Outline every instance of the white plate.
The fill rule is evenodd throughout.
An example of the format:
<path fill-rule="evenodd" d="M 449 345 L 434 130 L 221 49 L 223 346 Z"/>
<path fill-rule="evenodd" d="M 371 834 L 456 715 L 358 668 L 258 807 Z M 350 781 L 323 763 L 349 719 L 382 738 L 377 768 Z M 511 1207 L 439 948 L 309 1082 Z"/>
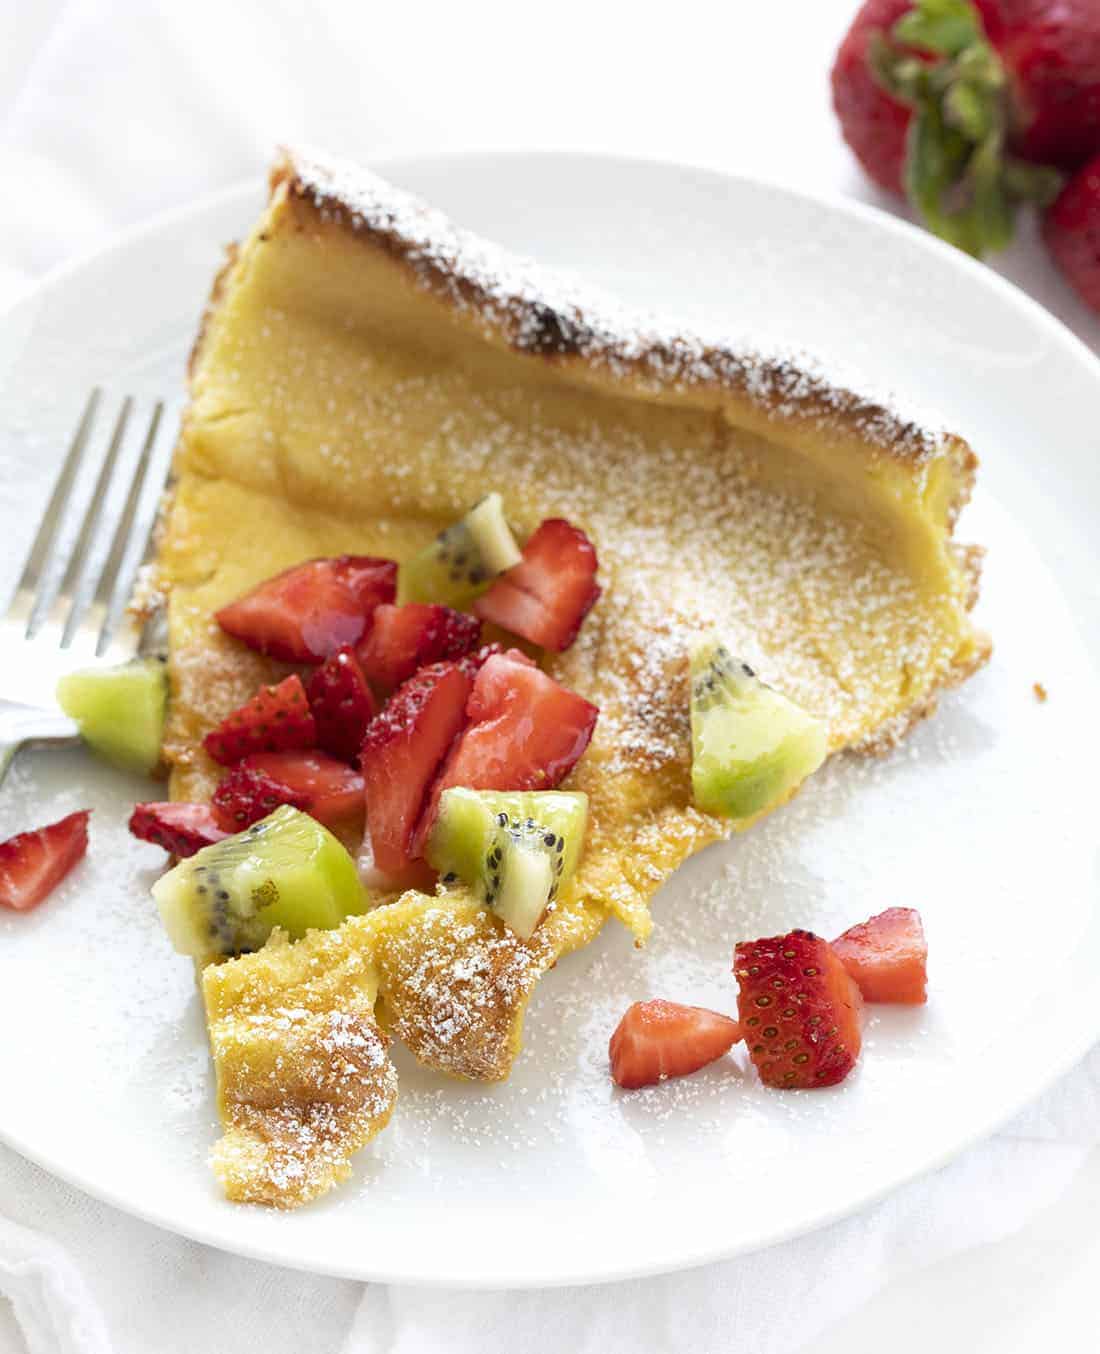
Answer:
<path fill-rule="evenodd" d="M 383 171 L 492 238 L 587 275 L 641 303 L 673 308 L 695 324 L 813 351 L 937 410 L 982 453 L 981 490 L 960 532 L 991 547 L 980 614 L 997 639 L 994 661 L 886 762 L 834 761 L 793 804 L 742 839 L 692 860 L 656 900 L 657 936 L 641 954 L 617 926 L 545 979 L 529 1011 L 526 1052 L 507 1086 L 470 1087 L 425 1074 L 399 1053 L 402 1101 L 391 1128 L 360 1157 L 353 1182 L 326 1201 L 291 1216 L 226 1205 L 204 1163 L 217 1131 L 200 1009 L 187 963 L 170 952 L 146 895 L 162 855 L 126 838 L 126 806 L 151 792 L 74 752 L 27 757 L 0 801 L 0 836 L 88 803 L 96 809 L 91 856 L 68 886 L 35 914 L 0 921 L 0 1137 L 50 1170 L 123 1209 L 219 1247 L 315 1271 L 382 1280 L 501 1286 L 594 1281 L 680 1267 L 762 1246 L 853 1210 L 985 1135 L 1078 1058 L 1100 1033 L 1100 970 L 1095 963 L 1098 596 L 1092 546 L 1100 502 L 1096 433 L 1100 366 L 1060 325 L 996 276 L 922 234 L 873 212 L 683 167 L 574 156 L 456 156 L 387 164 Z M 12 577 L 87 386 L 180 397 L 183 361 L 223 243 L 241 234 L 261 204 L 259 187 L 238 190 L 161 221 L 50 280 L 0 324 L 12 376 L 0 408 L 0 515 Z M 919 906 L 931 941 L 931 1002 L 925 1010 L 874 1010 L 859 1070 L 837 1091 L 786 1095 L 761 1089 L 736 1056 L 683 1081 L 632 1094 L 615 1093 L 606 1074 L 606 1039 L 628 1001 L 653 994 L 730 1009 L 733 941 L 802 924 L 829 934 L 890 904 Z M 1037 679 L 1051 691 L 1044 706 L 1031 693 Z"/>

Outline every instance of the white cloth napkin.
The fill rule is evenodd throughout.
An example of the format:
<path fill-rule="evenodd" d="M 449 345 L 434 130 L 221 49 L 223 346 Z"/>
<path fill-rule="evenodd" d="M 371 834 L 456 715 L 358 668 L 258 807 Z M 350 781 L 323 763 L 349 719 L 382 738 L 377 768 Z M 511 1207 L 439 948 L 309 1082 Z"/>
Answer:
<path fill-rule="evenodd" d="M 870 1210 L 783 1246 L 702 1269 L 604 1287 L 486 1293 L 359 1284 L 304 1275 L 223 1254 L 169 1235 L 83 1196 L 0 1148 L 0 1292 L 11 1299 L 30 1354 L 255 1354 L 440 1354 L 494 1354 L 522 1350 L 535 1354 L 676 1354 L 688 1348 L 701 1354 L 723 1354 L 732 1348 L 783 1354 L 809 1348 L 825 1329 L 885 1285 L 977 1246 L 1008 1237 L 1039 1210 L 1068 1195 L 1090 1150 L 1100 1144 L 1100 1051 L 1052 1093 L 991 1140 L 930 1177 L 904 1188 Z"/>
<path fill-rule="evenodd" d="M 800 31 L 792 32 L 786 7 L 690 0 L 653 9 L 564 0 L 550 9 L 502 3 L 390 6 L 306 4 L 290 0 L 114 0 L 0 0 L 0 184 L 0 304 L 51 265 L 101 244 L 120 228 L 263 169 L 278 140 L 301 140 L 364 156 L 404 150 L 533 145 L 611 149 L 685 159 L 877 200 L 854 172 L 826 108 L 825 70 L 856 0 L 820 0 L 799 8 Z M 682 1274 L 606 1287 L 527 1293 L 474 1293 L 373 1286 L 307 1276 L 221 1254 L 140 1223 L 73 1191 L 5 1149 L 0 1149 L 0 1354 L 25 1347 L 33 1354 L 235 1354 L 260 1349 L 269 1354 L 491 1354 L 497 1350 L 594 1352 L 752 1349 L 759 1354 L 791 1354 L 894 1280 L 1014 1231 L 1067 1196 L 1090 1153 L 1100 1147 L 1100 1050 L 1084 1066 L 992 1140 L 854 1218 L 758 1255 Z M 1080 307 L 1026 241 L 1007 262 L 1007 271 L 1096 345 L 1100 325 Z"/>

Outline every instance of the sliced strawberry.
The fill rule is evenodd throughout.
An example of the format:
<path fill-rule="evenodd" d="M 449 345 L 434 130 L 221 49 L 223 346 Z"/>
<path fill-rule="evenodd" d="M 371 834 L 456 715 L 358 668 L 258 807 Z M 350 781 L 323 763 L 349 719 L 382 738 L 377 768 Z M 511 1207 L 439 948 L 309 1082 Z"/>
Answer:
<path fill-rule="evenodd" d="M 555 788 L 575 765 L 589 743 L 599 713 L 596 706 L 564 688 L 514 649 L 490 657 L 477 673 L 466 711 L 470 722 L 451 751 L 433 790 L 414 842 L 414 855 L 419 855 L 433 823 L 441 793 L 452 786 L 499 790 L 547 790 Z"/>
<path fill-rule="evenodd" d="M 259 821 L 283 804 L 305 811 L 309 796 L 274 779 L 263 771 L 249 766 L 247 758 L 230 769 L 212 794 L 211 803 L 218 825 L 230 833 L 237 833 Z"/>
<path fill-rule="evenodd" d="M 316 728 L 300 677 L 295 674 L 286 678 L 276 686 L 266 686 L 207 735 L 202 742 L 213 759 L 225 765 L 233 764 L 250 754 L 263 751 L 281 751 L 310 748 L 316 744 Z"/>
<path fill-rule="evenodd" d="M 375 861 L 369 830 L 365 835 L 356 864 L 360 880 L 366 889 L 376 892 L 402 893 L 408 890 L 430 893 L 434 892 L 438 874 L 423 860 L 412 861 L 396 872 L 384 872 Z"/>
<path fill-rule="evenodd" d="M 489 658 L 505 652 L 504 646 L 496 641 L 481 646 L 461 659 L 461 665 L 471 678 L 476 677 L 477 673 Z M 521 651 L 517 649 L 508 649 L 509 654 L 518 661 L 525 662 L 531 666 L 535 666 L 534 661 Z"/>
<path fill-rule="evenodd" d="M 316 728 L 317 743 L 320 748 L 347 763 L 356 762 L 367 727 L 377 712 L 377 704 L 353 649 L 347 645 L 330 656 L 309 677 L 307 693 Z"/>
<path fill-rule="evenodd" d="M 397 875 L 413 858 L 411 847 L 415 829 L 422 816 L 426 795 L 449 748 L 464 724 L 466 704 L 471 690 L 471 679 L 458 662 L 448 662 L 422 669 L 399 688 L 368 729 L 360 756 L 365 781 L 367 826 L 377 868 L 386 875 Z"/>
<path fill-rule="evenodd" d="M 129 820 L 129 830 L 137 838 L 157 844 L 170 853 L 179 857 L 189 857 L 202 848 L 231 835 L 219 825 L 213 809 L 208 804 L 165 802 L 150 802 L 136 804 Z"/>
<path fill-rule="evenodd" d="M 48 826 L 18 834 L 0 844 L 0 905 L 19 911 L 27 911 L 41 903 L 84 856 L 88 843 L 87 827 L 90 811 L 78 811 Z"/>
<path fill-rule="evenodd" d="M 787 1089 L 806 1089 L 837 1084 L 846 1077 L 860 1055 L 863 1002 L 860 992 L 827 942 L 805 930 L 795 930 L 786 935 L 740 943 L 735 948 L 734 970 L 739 983 L 738 1012 L 750 1055 L 764 1084 Z"/>
<path fill-rule="evenodd" d="M 477 646 L 480 636 L 481 624 L 476 618 L 444 606 L 412 603 L 400 606 L 383 605 L 377 608 L 371 630 L 359 647 L 358 654 L 364 673 L 377 689 L 383 692 L 392 691 L 421 667 L 465 655 Z"/>
<path fill-rule="evenodd" d="M 632 1089 L 653 1084 L 668 1078 L 690 1074 L 724 1055 L 742 1036 L 738 1021 L 707 1009 L 655 999 L 645 1002 L 637 1002 L 629 1007 L 610 1039 L 609 1050 L 612 1078 L 621 1088 Z"/>
<path fill-rule="evenodd" d="M 299 807 L 327 826 L 348 822 L 363 813 L 364 778 L 358 771 L 341 761 L 316 751 L 257 753 L 247 758 L 237 767 L 264 779 L 268 786 L 279 790 L 285 796 L 277 801 Z"/>
<path fill-rule="evenodd" d="M 392 561 L 370 557 L 344 556 L 309 560 L 280 573 L 215 613 L 221 628 L 259 652 L 291 662 L 319 662 L 345 645 L 354 644 L 365 634 L 376 606 L 393 601 L 396 591 L 397 564 Z"/>
<path fill-rule="evenodd" d="M 597 554 L 586 535 L 563 519 L 548 519 L 541 524 L 522 549 L 523 561 L 500 577 L 473 605 L 474 614 L 544 648 L 560 652 L 572 644 L 584 618 L 602 591 L 596 582 Z"/>
<path fill-rule="evenodd" d="M 891 908 L 849 929 L 833 942 L 832 947 L 867 1002 L 918 1004 L 926 1003 L 927 963 L 927 945 L 919 912 L 908 908 Z"/>

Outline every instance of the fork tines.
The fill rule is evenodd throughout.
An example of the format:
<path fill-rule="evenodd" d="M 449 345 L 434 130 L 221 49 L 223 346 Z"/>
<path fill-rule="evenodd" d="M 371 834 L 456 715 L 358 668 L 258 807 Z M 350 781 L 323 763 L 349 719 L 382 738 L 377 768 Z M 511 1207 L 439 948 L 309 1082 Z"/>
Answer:
<path fill-rule="evenodd" d="M 147 483 L 163 482 L 167 449 L 164 404 L 158 400 L 149 411 L 139 414 L 136 401 L 127 395 L 112 420 L 101 419 L 102 392 L 97 387 L 90 394 L 32 544 L 4 622 L 4 630 L 21 632 L 21 637 L 87 657 L 97 656 L 119 661 L 137 652 L 143 626 L 125 611 L 140 566 L 151 559 L 157 503 L 143 492 Z M 110 545 L 100 562 L 96 555 L 104 517 L 115 522 Z M 98 454 L 102 457 L 90 492 L 84 485 Z M 155 464 L 160 480 L 150 479 L 150 470 Z"/>

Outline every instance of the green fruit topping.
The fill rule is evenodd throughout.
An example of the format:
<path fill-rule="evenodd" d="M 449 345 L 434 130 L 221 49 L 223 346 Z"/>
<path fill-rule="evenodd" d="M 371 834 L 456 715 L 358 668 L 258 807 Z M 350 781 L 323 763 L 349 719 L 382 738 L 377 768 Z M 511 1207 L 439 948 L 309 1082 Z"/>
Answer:
<path fill-rule="evenodd" d="M 696 806 L 705 812 L 738 820 L 751 819 L 787 799 L 796 787 L 822 764 L 828 752 L 825 725 L 779 692 L 762 682 L 748 665 L 735 657 L 715 638 L 706 638 L 692 647 L 691 664 L 692 782 Z"/>
<path fill-rule="evenodd" d="M 426 851 L 428 862 L 443 875 L 461 878 L 520 938 L 529 939 L 560 890 L 575 872 L 583 845 L 589 808 L 586 794 L 554 791 L 512 793 L 454 788 L 444 792 Z"/>
<path fill-rule="evenodd" d="M 151 772 L 159 763 L 167 695 L 166 666 L 159 658 L 149 658 L 117 666 L 79 670 L 62 677 L 57 686 L 57 699 L 63 711 L 76 721 L 86 742 L 106 759 L 126 769 Z"/>
<path fill-rule="evenodd" d="M 175 949 L 203 964 L 261 947 L 273 929 L 280 926 L 296 939 L 308 930 L 337 928 L 348 915 L 363 911 L 367 903 L 353 860 L 338 840 L 311 816 L 283 805 L 245 831 L 204 848 L 166 873 L 153 887 L 153 895 Z"/>
<path fill-rule="evenodd" d="M 438 603 L 457 608 L 465 606 L 486 590 L 495 577 L 519 563 L 522 556 L 504 516 L 501 495 L 494 492 L 485 496 L 460 520 L 447 528 L 426 548 L 399 568 L 397 603 L 402 604 L 412 602 Z"/>

